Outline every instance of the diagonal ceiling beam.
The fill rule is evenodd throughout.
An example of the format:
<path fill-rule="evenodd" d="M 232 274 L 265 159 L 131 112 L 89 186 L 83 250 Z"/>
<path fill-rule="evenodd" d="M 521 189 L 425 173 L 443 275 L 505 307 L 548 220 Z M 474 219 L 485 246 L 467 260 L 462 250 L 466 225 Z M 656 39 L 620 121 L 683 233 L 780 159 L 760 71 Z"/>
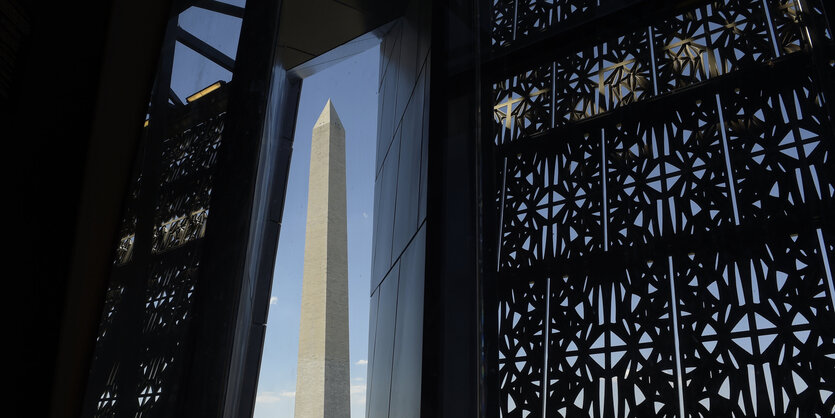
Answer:
<path fill-rule="evenodd" d="M 220 51 L 178 26 L 176 39 L 184 45 L 214 62 L 228 71 L 233 72 L 235 63 L 234 59 L 229 57 Z"/>
<path fill-rule="evenodd" d="M 192 6 L 238 18 L 243 18 L 244 14 L 244 8 L 213 0 L 198 0 L 191 4 Z"/>
<path fill-rule="evenodd" d="M 183 106 L 184 104 L 177 94 L 169 87 L 169 97 L 175 105 L 179 106 Z"/>

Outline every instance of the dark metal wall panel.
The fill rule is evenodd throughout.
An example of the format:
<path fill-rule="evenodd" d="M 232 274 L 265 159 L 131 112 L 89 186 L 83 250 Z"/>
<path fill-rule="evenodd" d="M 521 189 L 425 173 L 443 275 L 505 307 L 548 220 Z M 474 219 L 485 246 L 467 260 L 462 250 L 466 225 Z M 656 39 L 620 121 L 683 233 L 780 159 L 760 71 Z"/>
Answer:
<path fill-rule="evenodd" d="M 260 350 L 250 350 L 248 344 L 255 339 L 249 334 L 262 328 L 269 297 L 269 282 L 272 277 L 272 267 L 265 259 L 273 259 L 278 232 L 275 206 L 281 207 L 286 183 L 277 184 L 277 180 L 286 179 L 286 168 L 278 165 L 288 160 L 301 82 L 290 79 L 276 56 L 280 3 L 249 2 L 244 14 L 235 72 L 230 85 L 228 139 L 219 149 L 217 178 L 213 194 L 220 197 L 213 207 L 209 223 L 204 260 L 205 284 L 196 289 L 198 296 L 196 308 L 199 326 L 193 336 L 194 347 L 211 347 L 211 350 L 195 350 L 191 359 L 187 393 L 184 403 L 190 407 L 189 413 L 206 416 L 237 416 L 251 414 L 253 408 L 252 395 L 244 392 L 249 385 L 244 379 L 257 376 L 257 365 L 260 360 Z"/>
<path fill-rule="evenodd" d="M 835 338 L 825 325 L 835 319 L 830 248 L 833 185 L 831 83 L 827 81 L 834 50 L 827 16 L 829 4 L 815 1 L 740 0 L 691 2 L 624 2 L 604 1 L 493 2 L 491 56 L 484 61 L 491 75 L 482 85 L 493 93 L 484 122 L 493 127 L 481 137 L 491 150 L 495 169 L 483 173 L 495 183 L 484 204 L 496 208 L 495 238 L 495 295 L 484 294 L 498 314 L 498 354 L 487 359 L 500 405 L 486 409 L 487 416 L 594 416 L 598 417 L 731 415 L 738 416 L 832 415 L 835 402 L 835 380 L 817 370 L 831 369 Z M 571 25 L 562 23 L 562 10 L 581 4 Z"/>
<path fill-rule="evenodd" d="M 428 78 L 428 48 L 420 48 L 422 39 L 428 37 L 428 6 L 418 1 L 412 1 L 407 8 L 407 15 L 394 23 L 391 30 L 384 38 L 381 47 L 381 78 L 378 103 L 378 130 L 376 186 L 375 191 L 374 248 L 371 287 L 373 291 L 403 251 L 424 219 L 420 218 L 420 185 L 422 168 L 425 164 L 422 153 L 426 131 L 426 82 Z"/>
<path fill-rule="evenodd" d="M 419 210 L 420 188 L 422 133 L 423 128 L 424 92 L 426 73 L 423 72 L 414 88 L 416 92 L 406 106 L 402 120 L 397 180 L 398 191 L 395 204 L 396 209 L 392 247 L 393 253 L 398 254 L 402 252 L 414 235 L 419 223 L 418 214 Z"/>
<path fill-rule="evenodd" d="M 249 338 L 249 342 L 240 345 L 238 351 L 233 354 L 233 358 L 238 358 L 240 363 L 236 387 L 227 389 L 235 402 L 227 406 L 226 413 L 231 416 L 250 416 L 254 410 L 255 391 L 260 370 L 260 362 L 275 265 L 275 256 L 277 249 L 295 127 L 296 114 L 301 90 L 301 81 L 290 76 L 277 64 L 273 69 L 272 79 L 259 152 L 258 171 L 255 187 L 247 248 L 247 260 L 244 274 L 248 282 L 242 291 L 241 309 L 238 313 L 240 338 Z M 245 337 L 245 329 L 261 338 Z"/>
<path fill-rule="evenodd" d="M 368 380 L 369 388 L 367 393 L 366 412 L 366 417 L 383 417 L 388 416 L 390 405 L 390 397 L 392 381 L 392 371 L 394 366 L 392 362 L 395 339 L 395 330 L 398 304 L 398 289 L 400 274 L 400 264 L 396 263 L 390 271 L 375 293 L 379 298 L 376 319 L 373 353 L 370 364 Z"/>
<path fill-rule="evenodd" d="M 369 324 L 368 347 L 367 357 L 368 359 L 366 385 L 366 393 L 370 394 L 372 388 L 373 380 L 369 377 L 373 376 L 373 371 L 377 330 L 377 316 L 379 308 L 379 300 L 380 292 L 376 292 L 371 295 L 370 305 Z M 366 406 L 368 402 L 366 398 Z"/>
<path fill-rule="evenodd" d="M 87 4 L 53 4 L 43 8 L 29 2 L 11 1 L 0 5 L 3 11 L 0 47 L 9 89 L 0 87 L 0 117 L 7 146 L 6 185 L 9 195 L 11 236 L 17 237 L 6 257 L 21 271 L 11 288 L 13 310 L 18 316 L 10 333 L 25 344 L 13 345 L 12 375 L 17 383 L 11 396 L 25 406 L 26 414 L 34 416 L 65 416 L 78 415 L 106 286 L 109 265 L 115 243 L 123 193 L 129 181 L 131 162 L 134 158 L 168 8 L 168 1 L 141 8 L 106 1 Z"/>
<path fill-rule="evenodd" d="M 372 300 L 379 300 L 379 309 L 371 316 L 377 320 L 370 328 L 373 347 L 369 346 L 367 413 L 369 417 L 400 416 L 404 414 L 420 414 L 423 299 L 425 233 L 426 227 L 425 192 L 427 156 L 424 150 L 428 144 L 429 15 L 430 4 L 414 0 L 407 3 L 405 16 L 394 22 L 381 46 L 381 68 L 378 113 L 378 133 L 371 288 Z M 407 285 L 398 292 L 398 283 Z"/>
<path fill-rule="evenodd" d="M 400 56 L 403 27 L 402 20 L 398 20 L 394 24 L 389 33 L 383 38 L 381 46 L 381 57 L 380 86 L 378 92 L 378 130 L 377 171 L 378 175 L 383 163 L 387 157 L 399 123 L 400 115 L 395 112 L 395 107 L 397 96 L 397 81 L 399 74 L 397 70 L 397 65 Z"/>
<path fill-rule="evenodd" d="M 400 131 L 398 130 L 393 144 L 390 150 L 390 157 L 386 157 L 383 163 L 382 169 L 375 182 L 374 228 L 372 261 L 371 292 L 378 287 L 392 266 L 392 245 L 394 228 L 395 208 L 397 188 L 398 161 L 400 149 Z"/>
<path fill-rule="evenodd" d="M 421 145 L 421 158 L 419 184 L 419 196 L 417 204 L 418 208 L 418 223 L 423 222 L 426 218 L 427 211 L 428 181 L 428 162 L 429 132 L 430 80 L 426 80 L 427 75 L 424 75 L 423 88 L 423 104 L 421 128 L 422 128 Z M 427 56 L 426 68 L 431 68 L 431 56 Z"/>
<path fill-rule="evenodd" d="M 425 248 L 426 226 L 423 226 L 415 237 L 413 243 L 401 258 L 393 357 L 389 417 L 416 418 L 420 417 L 422 370 L 423 325 Z"/>
<path fill-rule="evenodd" d="M 22 7 L 17 0 L 4 0 L 0 5 L 0 23 L 4 29 L 0 35 L 0 103 L 6 101 L 11 97 L 17 73 L 19 58 L 30 34 L 30 19 L 28 11 Z"/>
<path fill-rule="evenodd" d="M 481 366 L 484 316 L 480 304 L 482 229 L 481 186 L 479 172 L 482 161 L 480 142 L 481 120 L 481 32 L 482 11 L 476 1 L 435 1 L 432 8 L 431 65 L 428 135 L 426 264 L 424 301 L 423 370 L 421 417 L 444 417 L 477 416 L 485 400 L 482 388 L 483 370 Z"/>

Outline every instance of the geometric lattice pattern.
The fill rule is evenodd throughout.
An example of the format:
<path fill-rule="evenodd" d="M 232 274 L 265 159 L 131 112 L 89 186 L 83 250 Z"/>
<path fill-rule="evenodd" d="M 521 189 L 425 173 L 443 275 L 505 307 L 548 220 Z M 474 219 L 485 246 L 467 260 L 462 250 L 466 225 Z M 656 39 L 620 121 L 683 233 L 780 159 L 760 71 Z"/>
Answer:
<path fill-rule="evenodd" d="M 189 322 L 191 318 L 194 292 L 197 284 L 202 246 L 208 216 L 216 154 L 221 142 L 225 112 L 208 110 L 208 114 L 215 114 L 201 120 L 180 122 L 182 131 L 162 140 L 156 156 L 146 154 L 129 193 L 112 276 L 101 320 L 84 414 L 100 417 L 130 416 L 134 417 L 155 416 L 169 412 L 169 398 L 179 378 Z M 157 188 L 149 199 L 142 196 L 142 183 L 150 180 L 151 164 L 159 164 Z M 206 101 L 191 106 L 217 107 L 217 103 Z"/>
<path fill-rule="evenodd" d="M 492 13 L 491 42 L 493 47 L 505 47 L 511 45 L 515 40 L 525 38 L 536 33 L 545 31 L 553 26 L 570 23 L 587 15 L 597 7 L 602 0 L 492 0 Z"/>
<path fill-rule="evenodd" d="M 651 59 L 649 39 L 646 28 L 643 30 L 617 37 L 606 42 L 586 48 L 556 60 L 556 120 L 560 122 L 580 120 L 639 101 L 651 93 Z"/>
<path fill-rule="evenodd" d="M 492 11 L 492 42 L 494 46 L 505 46 L 510 44 L 515 38 L 515 26 L 516 0 L 493 0 Z"/>
<path fill-rule="evenodd" d="M 832 268 L 835 264 L 835 226 L 829 218 L 835 207 L 835 133 L 831 108 L 835 94 L 835 43 L 829 26 L 833 5 L 816 0 L 742 0 L 698 1 L 633 22 L 620 22 L 599 39 L 579 40 L 526 57 L 514 49 L 517 40 L 528 39 L 524 51 L 534 51 L 537 40 L 570 27 L 596 24 L 615 1 L 493 1 L 492 46 L 496 61 L 521 59 L 529 69 L 493 75 L 493 131 L 485 139 L 495 155 L 497 224 L 498 392 L 501 417 L 685 417 L 835 416 L 835 289 Z"/>
<path fill-rule="evenodd" d="M 177 333 L 179 329 L 190 316 L 190 306 L 199 267 L 199 260 L 196 256 L 197 251 L 189 250 L 177 255 L 177 260 L 170 259 L 163 263 L 158 263 L 154 268 L 146 286 L 145 307 L 142 332 L 146 334 L 163 335 Z"/>
<path fill-rule="evenodd" d="M 513 125 L 517 131 L 532 126 L 530 134 L 568 122 L 581 120 L 649 97 L 671 92 L 799 51 L 811 42 L 805 34 L 816 33 L 832 38 L 823 16 L 813 20 L 824 26 L 812 27 L 816 32 L 810 32 L 810 25 L 800 25 L 796 10 L 800 6 L 793 1 L 769 0 L 767 11 L 762 0 L 727 0 L 710 2 L 705 5 L 662 20 L 656 24 L 587 47 L 561 53 L 552 61 L 493 86 L 495 123 L 509 129 Z M 507 143 L 522 135 L 497 129 L 495 144 Z M 511 15 L 520 5 L 512 2 L 496 4 L 494 15 L 507 7 Z M 543 97 L 538 97 L 550 91 L 552 84 L 555 91 Z M 503 11 L 496 19 L 506 19 Z M 547 109 L 554 106 L 553 114 Z"/>
<path fill-rule="evenodd" d="M 586 265 L 583 270 L 523 283 L 502 285 L 499 319 L 499 366 L 502 417 L 534 416 L 582 417 L 586 416 L 615 417 L 671 416 L 712 417 L 718 413 L 733 417 L 764 416 L 832 416 L 835 410 L 835 336 L 831 270 L 833 245 L 818 238 L 819 229 L 795 234 L 776 233 L 760 239 L 758 244 L 742 247 L 728 245 L 688 252 L 676 251 L 657 260 Z"/>
<path fill-rule="evenodd" d="M 720 121 L 715 100 L 703 100 L 685 96 L 682 104 L 670 109 L 663 109 L 650 118 L 630 118 L 621 123 L 603 127 L 607 151 L 606 158 L 608 224 L 607 228 L 610 248 L 650 243 L 659 236 L 682 234 L 691 235 L 735 222 L 724 158 Z"/>
<path fill-rule="evenodd" d="M 725 59 L 732 56 L 744 60 L 762 60 L 773 54 L 791 53 L 801 50 L 808 37 L 800 23 L 803 19 L 811 17 L 816 19 L 825 14 L 818 1 L 803 2 L 799 0 L 715 0 L 703 2 L 703 6 L 688 10 L 681 14 L 653 25 L 655 29 L 662 29 L 662 34 L 655 38 L 668 54 L 668 58 L 676 58 L 681 64 L 694 65 L 690 69 L 696 70 L 703 63 L 702 71 L 691 73 L 686 69 L 682 72 L 694 75 L 721 72 L 736 60 L 721 61 L 713 52 L 717 49 L 732 49 L 737 51 L 731 54 L 723 54 Z M 617 0 L 491 0 L 491 46 L 496 50 L 509 48 L 518 40 L 523 40 L 549 30 L 558 30 L 619 6 Z M 768 20 L 774 31 L 775 43 L 764 42 L 765 32 L 769 28 Z M 831 40 L 831 33 L 824 21 L 817 25 L 824 30 L 822 34 Z M 804 12 L 804 7 L 812 9 Z"/>
<path fill-rule="evenodd" d="M 199 209 L 171 219 L 157 226 L 154 232 L 154 240 L 153 251 L 159 252 L 183 245 L 188 242 L 202 237 L 205 233 L 206 220 L 208 219 L 208 209 L 200 208 Z"/>
<path fill-rule="evenodd" d="M 737 184 L 740 213 L 744 218 L 759 219 L 795 215 L 805 218 L 813 213 L 821 213 L 835 195 L 835 181 L 832 170 L 832 126 L 827 114 L 825 101 L 815 80 L 808 76 L 797 74 L 797 79 L 779 89 L 749 88 L 736 91 L 723 101 L 728 129 L 729 146 Z M 811 211 L 797 211 L 797 207 L 808 207 Z"/>
<path fill-rule="evenodd" d="M 224 117 L 222 113 L 163 141 L 162 163 L 163 167 L 161 179 L 162 187 L 156 209 L 156 217 L 152 250 L 156 253 L 166 251 L 203 237 L 209 212 L 209 202 L 211 195 L 211 172 L 216 160 L 217 149 L 221 142 Z"/>
<path fill-rule="evenodd" d="M 105 304 L 97 338 L 97 342 L 106 337 L 113 323 L 116 319 L 117 308 L 122 300 L 125 290 L 124 285 L 116 284 L 109 287 L 106 294 Z"/>
<path fill-rule="evenodd" d="M 756 63 L 762 63 L 777 56 L 769 32 L 768 20 L 761 0 L 729 0 L 710 2 L 703 6 L 664 20 L 653 26 L 654 42 L 658 64 L 658 92 L 663 93 L 704 81 Z"/>
<path fill-rule="evenodd" d="M 509 143 L 518 139 L 532 136 L 552 127 L 551 118 L 551 93 L 550 89 L 551 67 L 546 66 L 514 76 L 510 79 L 494 85 L 494 130 L 496 134 L 495 144 Z"/>
<path fill-rule="evenodd" d="M 547 404 L 548 416 L 574 417 L 585 416 L 639 417 L 648 416 L 674 417 L 678 414 L 675 353 L 673 345 L 673 322 L 670 313 L 670 289 L 665 260 L 644 260 L 637 263 L 616 268 L 596 268 L 580 274 L 568 274 L 550 280 L 549 366 L 548 371 L 549 400 Z"/>
<path fill-rule="evenodd" d="M 651 62 L 647 30 L 586 49 L 494 84 L 494 145 L 509 152 L 497 164 L 504 168 L 498 202 L 502 209 L 500 267 L 527 267 L 537 260 L 562 259 L 594 250 L 651 243 L 656 238 L 703 234 L 726 225 L 787 216 L 802 220 L 832 206 L 835 184 L 832 171 L 832 127 L 818 74 L 794 72 L 804 55 L 785 56 L 780 62 L 786 69 L 773 74 L 787 80 L 781 86 L 739 81 L 732 89 L 708 79 L 733 75 L 721 73 L 757 64 L 777 53 L 772 46 L 761 53 L 752 38 L 764 37 L 764 46 L 773 45 L 769 36 L 776 28 L 761 21 L 759 27 L 750 20 L 768 18 L 761 1 L 752 3 L 713 2 L 678 15 L 669 22 L 699 21 L 707 50 L 704 79 L 693 79 L 676 87 L 688 86 L 688 91 L 668 91 L 671 84 L 663 80 L 664 64 L 657 64 L 654 72 L 640 62 Z M 632 106 L 653 95 L 660 85 L 662 91 L 653 103 L 641 107 Z M 576 125 L 595 115 L 594 124 Z M 675 31 L 675 24 L 664 25 L 667 31 Z M 726 26 L 709 23 L 722 20 Z M 782 5 L 769 3 L 776 10 Z M 659 39 L 660 28 L 653 33 Z"/>
<path fill-rule="evenodd" d="M 808 30 L 800 24 L 805 15 L 801 0 L 771 0 L 770 2 L 773 6 L 771 15 L 773 20 L 775 35 L 778 40 L 777 44 L 782 52 L 787 53 L 791 53 L 802 49 L 804 42 L 804 35 L 808 36 Z M 815 11 L 820 12 L 822 11 L 821 3 L 815 2 L 807 2 L 815 5 Z M 828 32 L 828 28 L 824 26 L 818 26 L 819 30 Z"/>
<path fill-rule="evenodd" d="M 217 156 L 217 151 L 220 144 L 224 125 L 224 112 L 179 133 L 163 140 L 162 161 L 163 165 L 161 179 L 162 184 L 167 185 L 193 177 L 201 172 L 209 169 L 214 166 Z"/>
<path fill-rule="evenodd" d="M 579 140 L 561 143 L 562 152 L 550 155 L 542 153 L 522 154 L 508 157 L 502 206 L 504 208 L 501 233 L 502 249 L 500 265 L 504 267 L 532 266 L 538 262 L 581 256 L 603 247 L 602 202 L 603 191 L 600 158 L 600 142 L 594 137 L 580 136 Z"/>
<path fill-rule="evenodd" d="M 112 368 L 108 374 L 107 379 L 96 404 L 97 417 L 109 417 L 116 416 L 116 408 L 118 388 L 116 380 L 119 365 L 117 362 Z"/>
<path fill-rule="evenodd" d="M 208 225 L 219 156 L 223 149 L 230 89 L 236 66 L 235 53 L 246 7 L 229 4 L 219 5 L 193 1 L 171 10 L 167 21 L 182 24 L 169 27 L 161 40 L 159 61 L 130 184 L 124 200 L 122 220 L 109 283 L 85 395 L 82 416 L 146 418 L 191 415 L 181 381 L 192 372 L 194 361 L 186 356 L 205 347 L 195 347 L 194 319 L 203 305 L 197 302 L 202 288 L 212 287 L 201 270 L 205 256 L 206 238 L 212 236 Z M 209 14 L 220 19 L 193 19 L 188 14 L 205 17 Z M 195 84 L 213 82 L 199 91 L 194 91 Z M 221 38 L 233 41 L 218 49 Z M 204 39 L 207 29 L 215 35 Z M 196 61 L 185 56 L 201 58 Z"/>
<path fill-rule="evenodd" d="M 135 243 L 138 212 L 138 204 L 139 192 L 142 181 L 142 176 L 141 169 L 137 167 L 138 172 L 133 173 L 131 182 L 123 211 L 123 216 L 120 224 L 119 237 L 120 237 L 114 261 L 114 264 L 119 265 L 132 261 Z"/>
<path fill-rule="evenodd" d="M 166 379 L 166 373 L 174 360 L 171 356 L 150 357 L 139 363 L 140 372 L 139 389 L 137 401 L 138 416 L 149 413 L 156 405 L 160 401 L 160 397 L 164 394 L 164 390 Z"/>
<path fill-rule="evenodd" d="M 690 416 L 711 416 L 710 411 L 724 411 L 729 416 L 831 416 L 835 411 L 835 373 L 835 332 L 831 326 L 835 316 L 830 293 L 831 277 L 827 276 L 817 236 L 813 233 L 771 236 L 756 248 L 730 248 L 701 250 L 674 259 L 681 317 L 681 345 L 685 387 L 685 400 Z"/>
<path fill-rule="evenodd" d="M 502 416 L 511 417 L 540 416 L 536 413 L 542 409 L 543 379 L 546 309 L 546 290 L 543 281 L 534 281 L 508 290 L 505 298 L 503 298 L 499 308 L 500 346 L 498 364 L 499 378 L 504 388 L 502 402 Z"/>
<path fill-rule="evenodd" d="M 638 32 L 617 37 L 606 42 L 584 48 L 557 58 L 553 64 L 556 70 L 554 83 L 555 94 L 554 126 L 560 126 L 566 123 L 582 120 L 641 100 L 651 94 L 651 56 L 649 39 L 646 28 Z"/>

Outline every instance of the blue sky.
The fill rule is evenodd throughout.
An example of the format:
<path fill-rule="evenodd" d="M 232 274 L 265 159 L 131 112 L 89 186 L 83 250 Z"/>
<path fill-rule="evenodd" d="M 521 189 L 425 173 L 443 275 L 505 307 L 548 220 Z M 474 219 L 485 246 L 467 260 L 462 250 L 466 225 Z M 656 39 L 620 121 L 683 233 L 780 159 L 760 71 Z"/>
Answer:
<path fill-rule="evenodd" d="M 311 136 L 314 123 L 330 97 L 345 128 L 346 134 L 349 290 L 349 318 L 351 377 L 351 407 L 353 417 L 364 417 L 369 310 L 369 281 L 371 254 L 374 166 L 376 148 L 377 92 L 380 49 L 375 47 L 304 80 L 298 114 L 290 172 L 277 257 L 269 315 L 254 417 L 293 417 L 301 295 Z"/>
<path fill-rule="evenodd" d="M 379 47 L 375 47 L 304 80 L 298 113 L 295 138 L 271 297 L 269 314 L 254 416 L 258 418 L 293 418 L 303 265 L 311 136 L 313 125 L 330 97 L 346 131 L 348 247 L 349 279 L 349 320 L 351 375 L 351 412 L 354 417 L 364 417 L 368 333 L 373 199 L 377 117 L 377 95 L 379 76 Z M 179 43 L 176 45 L 171 87 L 181 100 L 219 80 L 230 81 L 231 73 Z M 241 23 L 239 19 L 192 7 L 180 14 L 178 25 L 233 58 L 237 48 Z M 243 6 L 243 0 L 230 2 Z"/>
<path fill-rule="evenodd" d="M 206 87 L 219 80 L 230 81 L 231 73 L 201 55 L 178 42 L 175 46 L 175 53 L 172 74 L 171 87 L 183 102 L 190 95 Z M 195 7 L 191 7 L 180 14 L 178 21 L 179 26 L 196 36 L 230 57 L 235 58 L 241 27 L 241 19 L 224 15 Z"/>

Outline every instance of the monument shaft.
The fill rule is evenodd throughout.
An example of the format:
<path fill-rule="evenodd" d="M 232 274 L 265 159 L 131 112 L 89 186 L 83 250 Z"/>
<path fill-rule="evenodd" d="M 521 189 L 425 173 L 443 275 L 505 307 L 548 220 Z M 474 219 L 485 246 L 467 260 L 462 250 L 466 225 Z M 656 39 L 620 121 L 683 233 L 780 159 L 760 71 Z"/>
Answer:
<path fill-rule="evenodd" d="M 295 413 L 295 418 L 350 417 L 350 396 L 348 310 L 348 289 L 345 156 L 345 131 L 329 99 L 313 130 L 311 152 L 304 264 Z"/>

